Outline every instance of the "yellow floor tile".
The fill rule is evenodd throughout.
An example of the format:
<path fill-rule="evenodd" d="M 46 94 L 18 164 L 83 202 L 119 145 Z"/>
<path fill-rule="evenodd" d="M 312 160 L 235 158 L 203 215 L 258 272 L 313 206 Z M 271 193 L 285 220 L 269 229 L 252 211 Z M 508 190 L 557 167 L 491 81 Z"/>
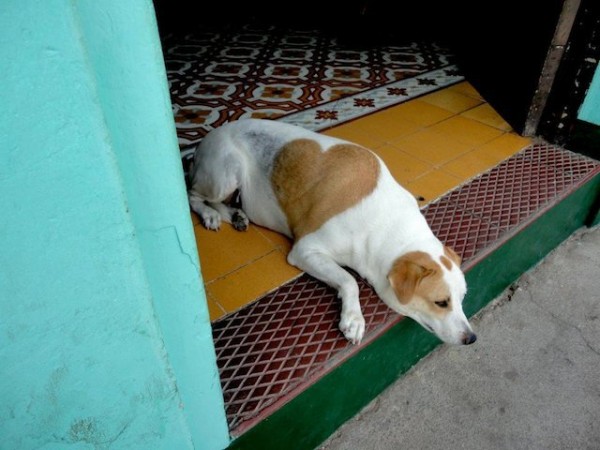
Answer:
<path fill-rule="evenodd" d="M 453 175 L 461 178 L 465 181 L 474 177 L 492 168 L 502 161 L 513 155 L 530 144 L 530 140 L 511 133 L 507 133 L 491 141 L 454 160 L 443 166 L 443 170 Z"/>
<path fill-rule="evenodd" d="M 405 186 L 419 201 L 420 205 L 424 205 L 433 201 L 444 194 L 448 192 L 460 184 L 461 180 L 460 178 L 444 172 L 441 170 L 433 170 Z"/>
<path fill-rule="evenodd" d="M 396 121 L 408 121 L 416 123 L 420 125 L 427 126 L 431 125 L 451 117 L 453 113 L 447 110 L 417 99 L 402 104 L 377 113 L 379 117 Z"/>
<path fill-rule="evenodd" d="M 358 120 L 354 122 L 358 130 L 377 139 L 387 142 L 412 133 L 422 128 L 422 126 L 414 122 L 385 116 L 383 117 L 378 114 L 374 114 Z"/>
<path fill-rule="evenodd" d="M 432 126 L 430 129 L 443 134 L 460 142 L 464 143 L 473 147 L 482 145 L 503 134 L 503 131 L 464 117 L 456 116 Z"/>
<path fill-rule="evenodd" d="M 228 274 L 242 266 L 267 254 L 277 247 L 257 231 L 256 227 L 251 225 L 247 231 L 241 232 L 234 230 L 231 225 L 223 223 L 219 231 L 208 231 L 201 224 L 194 227 L 204 281 L 208 282 Z"/>
<path fill-rule="evenodd" d="M 476 120 L 485 124 L 504 131 L 511 131 L 512 128 L 489 104 L 485 103 L 481 105 L 469 110 L 462 113 L 461 115 L 467 118 Z"/>
<path fill-rule="evenodd" d="M 506 133 L 499 137 L 485 144 L 481 148 L 481 150 L 489 154 L 495 154 L 505 159 L 513 155 L 524 148 L 532 144 L 531 139 L 520 136 L 514 133 Z"/>
<path fill-rule="evenodd" d="M 374 152 L 379 155 L 385 163 L 394 177 L 400 184 L 405 185 L 426 173 L 427 171 L 431 170 L 431 166 L 391 145 L 386 145 L 379 148 Z"/>
<path fill-rule="evenodd" d="M 278 249 L 287 255 L 291 249 L 293 241 L 284 235 L 265 228 L 259 226 L 255 226 L 256 230 L 265 238 L 269 241 Z"/>
<path fill-rule="evenodd" d="M 441 165 L 472 149 L 473 145 L 459 141 L 457 138 L 448 136 L 434 131 L 435 126 L 420 131 L 399 139 L 392 141 L 392 145 L 420 160 L 435 166 Z"/>
<path fill-rule="evenodd" d="M 448 173 L 464 180 L 468 180 L 483 172 L 487 171 L 491 166 L 490 159 L 487 155 L 483 155 L 479 150 L 474 150 L 443 166 L 443 170 Z"/>
<path fill-rule="evenodd" d="M 212 322 L 224 316 L 226 312 L 207 292 L 207 302 L 209 313 L 210 321 Z"/>
<path fill-rule="evenodd" d="M 458 83 L 448 88 L 449 90 L 453 91 L 478 99 L 483 100 L 482 96 L 479 93 L 469 82 L 465 81 L 464 82 Z"/>
<path fill-rule="evenodd" d="M 349 123 L 326 130 L 320 133 L 333 137 L 346 140 L 370 149 L 375 149 L 384 144 L 384 141 L 371 134 L 369 134 L 360 128 L 358 124 L 354 121 Z"/>
<path fill-rule="evenodd" d="M 211 297 L 228 313 L 238 310 L 245 305 L 282 285 L 298 276 L 302 272 L 287 263 L 285 255 L 277 249 L 251 264 L 247 265 L 224 277 L 207 284 L 206 288 Z"/>
<path fill-rule="evenodd" d="M 449 89 L 444 89 L 421 97 L 422 101 L 438 107 L 452 112 L 453 113 L 459 113 L 465 111 L 481 104 L 482 100 L 465 95 L 459 92 L 453 91 Z"/>

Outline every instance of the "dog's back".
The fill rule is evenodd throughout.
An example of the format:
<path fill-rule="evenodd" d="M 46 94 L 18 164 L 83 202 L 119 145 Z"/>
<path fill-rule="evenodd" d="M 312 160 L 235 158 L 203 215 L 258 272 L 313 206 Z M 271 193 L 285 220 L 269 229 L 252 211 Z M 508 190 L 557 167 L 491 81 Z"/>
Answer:
<path fill-rule="evenodd" d="M 306 197 L 307 191 L 298 185 L 299 177 L 306 183 L 308 173 L 319 167 L 319 161 L 314 158 L 334 145 L 343 145 L 347 142 L 283 123 L 256 119 L 245 119 L 226 124 L 208 134 L 200 144 L 195 154 L 191 180 L 191 189 L 205 200 L 213 203 L 221 202 L 236 189 L 240 189 L 243 210 L 251 221 L 292 237 L 298 237 L 298 231 L 290 227 L 289 215 L 296 217 L 308 212 L 296 200 Z M 354 183 L 357 178 L 348 179 L 353 174 L 348 172 L 345 176 L 329 178 L 329 184 L 334 180 L 343 180 L 347 183 Z M 336 207 L 338 202 L 332 195 L 329 205 L 323 204 L 321 209 Z M 309 140 L 316 145 L 302 145 Z M 349 192 L 340 186 L 337 191 Z M 313 212 L 313 225 L 317 222 Z M 287 163 L 282 165 L 282 155 Z M 299 220 L 291 221 L 299 226 Z M 289 143 L 300 143 L 295 146 Z"/>

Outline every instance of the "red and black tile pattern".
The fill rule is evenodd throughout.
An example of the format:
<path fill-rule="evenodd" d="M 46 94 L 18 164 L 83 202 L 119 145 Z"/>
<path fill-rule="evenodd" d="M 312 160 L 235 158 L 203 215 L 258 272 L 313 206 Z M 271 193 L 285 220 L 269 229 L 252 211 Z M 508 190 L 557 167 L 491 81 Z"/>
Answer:
<path fill-rule="evenodd" d="M 447 49 L 430 42 L 412 42 L 395 45 L 381 45 L 368 48 L 354 48 L 339 44 L 336 38 L 322 30 L 305 30 L 274 26 L 248 26 L 243 27 L 223 26 L 219 29 L 209 29 L 184 36 L 168 35 L 163 40 L 164 54 L 178 137 L 181 147 L 196 143 L 210 130 L 227 122 L 246 117 L 277 118 L 329 103 L 353 94 L 360 93 L 448 66 L 453 63 L 453 57 Z M 358 104 L 356 108 L 368 108 L 371 100 Z M 419 83 L 433 82 L 425 77 Z M 404 94 L 398 93 L 400 101 Z"/>

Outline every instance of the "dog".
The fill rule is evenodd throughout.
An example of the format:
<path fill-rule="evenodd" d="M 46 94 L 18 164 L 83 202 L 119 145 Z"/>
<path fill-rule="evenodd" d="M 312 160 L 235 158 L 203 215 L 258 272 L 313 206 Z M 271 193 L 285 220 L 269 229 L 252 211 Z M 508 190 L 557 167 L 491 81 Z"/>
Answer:
<path fill-rule="evenodd" d="M 395 180 L 382 160 L 370 150 L 354 143 L 320 134 L 301 127 L 267 119 L 240 119 L 210 131 L 195 150 L 190 174 L 189 203 L 207 229 L 218 230 L 223 220 L 238 230 L 246 230 L 250 221 L 294 239 L 288 258 L 289 263 L 336 289 L 342 303 L 339 327 L 344 336 L 354 344 L 360 343 L 365 333 L 365 322 L 359 301 L 359 289 L 355 279 L 345 268 L 352 269 L 370 283 L 381 300 L 397 313 L 412 318 L 447 344 L 471 345 L 477 339 L 461 307 L 467 288 L 459 256 L 435 237 L 420 210 L 415 197 Z M 236 191 L 241 196 L 241 208 L 229 204 Z"/>

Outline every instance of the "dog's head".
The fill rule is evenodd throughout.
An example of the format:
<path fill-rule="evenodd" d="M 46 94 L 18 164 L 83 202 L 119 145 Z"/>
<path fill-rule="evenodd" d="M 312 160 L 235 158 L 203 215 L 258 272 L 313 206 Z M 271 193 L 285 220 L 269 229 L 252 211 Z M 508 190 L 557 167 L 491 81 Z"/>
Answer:
<path fill-rule="evenodd" d="M 443 255 L 437 258 L 432 257 L 429 253 L 418 251 L 407 253 L 395 261 L 388 275 L 388 279 L 394 292 L 398 303 L 394 309 L 402 314 L 412 318 L 447 343 L 467 345 L 475 342 L 476 336 L 473 332 L 462 309 L 462 302 L 467 290 L 464 275 L 460 268 L 460 257 L 449 248 L 445 246 Z"/>

